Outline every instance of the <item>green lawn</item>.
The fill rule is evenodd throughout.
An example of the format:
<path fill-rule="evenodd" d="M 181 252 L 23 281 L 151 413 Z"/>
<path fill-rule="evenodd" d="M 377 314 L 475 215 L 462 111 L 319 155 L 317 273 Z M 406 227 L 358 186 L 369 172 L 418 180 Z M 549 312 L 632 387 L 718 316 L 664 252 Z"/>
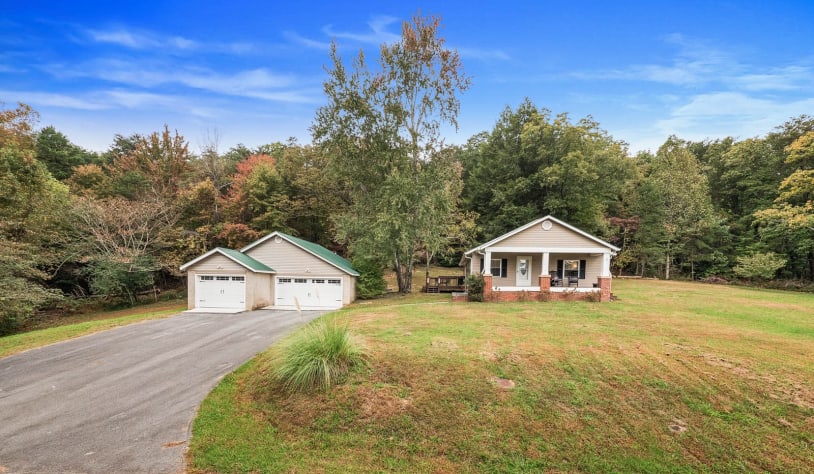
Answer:
<path fill-rule="evenodd" d="M 62 317 L 57 320 L 52 319 L 47 322 L 51 327 L 0 337 L 0 358 L 34 348 L 77 337 L 145 320 L 164 318 L 176 314 L 186 309 L 186 305 L 177 301 L 163 302 L 139 306 L 122 310 L 100 312 Z"/>
<path fill-rule="evenodd" d="M 268 356 L 261 356 L 225 379 L 204 402 L 194 425 L 188 465 L 191 472 L 755 472 L 809 472 L 814 464 L 814 295 L 678 282 L 614 280 L 614 292 L 620 299 L 612 303 L 576 303 L 450 304 L 445 296 L 395 298 L 355 305 L 336 314 L 362 338 L 372 356 L 371 365 L 328 393 L 289 396 L 268 383 Z M 499 378 L 513 381 L 514 389 L 498 388 Z"/>

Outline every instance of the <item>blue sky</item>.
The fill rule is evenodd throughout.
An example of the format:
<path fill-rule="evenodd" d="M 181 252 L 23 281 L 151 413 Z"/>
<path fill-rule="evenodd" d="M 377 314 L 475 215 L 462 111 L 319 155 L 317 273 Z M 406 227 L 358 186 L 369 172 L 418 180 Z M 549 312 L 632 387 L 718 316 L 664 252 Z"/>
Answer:
<path fill-rule="evenodd" d="M 174 2 L 52 2 L 4 0 L 0 20 L 0 99 L 7 108 L 22 100 L 41 112 L 40 126 L 52 125 L 82 146 L 99 152 L 109 147 L 114 134 L 150 133 L 168 125 L 186 137 L 194 151 L 217 137 L 221 152 L 240 142 L 250 147 L 294 137 L 302 143 L 310 143 L 309 127 L 316 109 L 325 101 L 322 89 L 330 40 L 335 39 L 345 60 L 363 48 L 370 59 L 377 57 L 377 45 L 397 39 L 401 22 L 418 11 L 441 16 L 447 45 L 459 50 L 473 86 L 462 96 L 458 131 L 445 130 L 446 141 L 463 144 L 474 133 L 491 130 L 505 106 L 515 108 L 525 97 L 555 113 L 568 112 L 574 121 L 589 114 L 615 138 L 629 143 L 632 151 L 657 148 L 671 134 L 694 140 L 732 136 L 741 139 L 764 134 L 794 116 L 814 113 L 814 1 L 561 1 L 339 2 L 182 1 Z"/>

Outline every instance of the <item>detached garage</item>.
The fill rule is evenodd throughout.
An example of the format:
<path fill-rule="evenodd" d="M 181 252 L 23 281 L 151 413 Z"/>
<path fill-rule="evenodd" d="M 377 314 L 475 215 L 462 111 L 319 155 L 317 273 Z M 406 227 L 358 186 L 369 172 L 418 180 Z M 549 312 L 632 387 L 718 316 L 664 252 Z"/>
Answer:
<path fill-rule="evenodd" d="M 354 301 L 356 279 L 359 274 L 348 261 L 319 245 L 279 232 L 274 232 L 238 251 L 229 249 L 217 248 L 183 265 L 180 270 L 188 272 L 188 309 L 197 311 L 238 309 L 245 310 L 267 307 L 278 309 L 337 309 Z"/>
<path fill-rule="evenodd" d="M 270 287 L 274 270 L 266 265 L 238 251 L 224 248 L 216 248 L 183 265 L 180 269 L 188 272 L 188 309 L 239 311 L 248 310 L 270 305 L 272 301 Z"/>

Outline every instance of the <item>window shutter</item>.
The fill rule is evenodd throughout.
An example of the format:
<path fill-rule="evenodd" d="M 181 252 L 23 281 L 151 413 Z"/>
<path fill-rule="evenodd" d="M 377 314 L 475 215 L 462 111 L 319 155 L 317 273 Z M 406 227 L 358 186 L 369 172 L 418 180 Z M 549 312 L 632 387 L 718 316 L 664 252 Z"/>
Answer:
<path fill-rule="evenodd" d="M 557 260 L 557 277 L 561 279 L 563 279 L 563 260 Z"/>
<path fill-rule="evenodd" d="M 586 260 L 580 260 L 579 279 L 585 279 L 586 277 Z"/>
<path fill-rule="evenodd" d="M 480 273 L 482 274 L 484 270 L 484 257 L 481 257 L 480 260 Z"/>
<path fill-rule="evenodd" d="M 508 273 L 508 259 L 504 258 L 502 259 L 501 260 L 501 274 L 500 276 L 504 278 L 507 277 Z"/>

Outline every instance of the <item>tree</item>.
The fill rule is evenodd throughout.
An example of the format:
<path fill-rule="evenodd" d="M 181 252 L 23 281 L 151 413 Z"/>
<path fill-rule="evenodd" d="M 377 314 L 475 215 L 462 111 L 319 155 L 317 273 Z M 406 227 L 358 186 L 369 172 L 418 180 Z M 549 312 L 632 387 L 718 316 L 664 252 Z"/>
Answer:
<path fill-rule="evenodd" d="M 324 84 L 328 104 L 318 109 L 312 128 L 315 143 L 331 156 L 335 177 L 351 186 L 351 202 L 348 211 L 336 217 L 338 239 L 348 243 L 352 252 L 374 255 L 391 260 L 396 273 L 400 293 L 410 293 L 416 251 L 422 248 L 428 235 L 444 235 L 458 204 L 453 183 L 456 171 L 435 166 L 443 146 L 439 133 L 443 123 L 456 127 L 459 108 L 458 94 L 469 87 L 469 78 L 465 76 L 458 52 L 446 48 L 444 39 L 438 37 L 439 18 L 415 16 L 411 22 L 403 22 L 401 38 L 398 42 L 380 47 L 379 70 L 370 70 L 361 51 L 352 65 L 352 71 L 347 71 L 333 43 L 331 50 L 332 67 Z"/>
<path fill-rule="evenodd" d="M 316 147 L 298 145 L 292 140 L 280 154 L 277 163 L 277 169 L 283 181 L 288 197 L 288 208 L 286 225 L 296 235 L 329 247 L 333 245 L 332 238 L 334 234 L 331 216 L 346 213 L 350 200 L 348 187 L 333 174 L 325 171 L 331 168 L 331 157 Z"/>
<path fill-rule="evenodd" d="M 45 164 L 51 174 L 58 180 L 65 180 L 71 176 L 75 167 L 89 164 L 94 160 L 95 155 L 70 142 L 66 136 L 51 126 L 41 129 L 36 137 L 36 158 L 40 161 Z"/>
<path fill-rule="evenodd" d="M 64 258 L 67 243 L 62 231 L 66 223 L 65 206 L 68 200 L 68 188 L 53 178 L 44 165 L 34 158 L 35 146 L 33 127 L 37 117 L 36 112 L 24 104 L 20 104 L 15 110 L 0 110 L 0 289 L 0 335 L 10 332 L 43 305 L 61 298 L 61 291 L 46 288 L 52 272 Z"/>
<path fill-rule="evenodd" d="M 176 130 L 173 137 L 166 124 L 162 133 L 154 132 L 148 137 L 138 137 L 132 149 L 115 158 L 109 169 L 113 178 L 113 192 L 128 199 L 157 198 L 172 202 L 176 198 L 182 183 L 190 170 L 189 164 L 190 156 L 187 142 Z"/>
<path fill-rule="evenodd" d="M 177 218 L 175 211 L 160 200 L 131 201 L 119 196 L 100 200 L 85 197 L 76 199 L 74 205 L 74 218 L 78 238 L 84 240 L 86 259 L 90 262 L 88 273 L 94 293 L 109 296 L 126 296 L 131 304 L 135 304 L 138 291 L 152 285 L 155 272 L 162 268 L 173 269 L 181 262 L 161 260 L 169 256 L 164 251 L 171 247 L 172 241 L 167 234 L 171 232 Z"/>
<path fill-rule="evenodd" d="M 806 262 L 805 266 L 800 270 L 810 279 L 814 279 L 814 130 L 803 134 L 786 147 L 786 163 L 797 168 L 783 180 L 779 187 L 779 194 L 772 207 L 755 212 L 756 223 L 768 246 L 789 255 L 789 262 Z"/>
<path fill-rule="evenodd" d="M 37 308 L 61 298 L 61 291 L 46 288 L 51 275 L 47 270 L 57 267 L 62 259 L 65 242 L 59 230 L 63 223 L 64 213 L 64 204 L 67 200 L 67 188 L 53 179 L 42 164 L 33 159 L 32 153 L 22 151 L 14 144 L 0 148 L 0 289 L 0 336 L 9 333 L 33 314 Z"/>
<path fill-rule="evenodd" d="M 649 166 L 649 170 L 642 187 L 642 204 L 656 211 L 642 216 L 641 227 L 647 237 L 647 245 L 659 252 L 664 260 L 664 277 L 670 279 L 671 266 L 676 256 L 693 246 L 697 247 L 699 242 L 716 224 L 706 179 L 702 173 L 699 163 L 686 147 L 686 143 L 671 136 L 658 151 Z"/>
<path fill-rule="evenodd" d="M 461 158 L 465 171 L 464 201 L 466 209 L 478 213 L 481 239 L 488 240 L 543 215 L 552 214 L 588 231 L 604 234 L 606 214 L 618 201 L 626 182 L 633 174 L 633 162 L 628 159 L 626 145 L 613 139 L 589 117 L 572 123 L 567 113 L 552 117 L 550 111 L 537 107 L 527 99 L 515 110 L 505 109 L 491 133 L 477 136 L 463 148 Z"/>
<path fill-rule="evenodd" d="M 290 231 L 286 224 L 288 216 L 289 205 L 284 182 L 277 169 L 275 158 L 264 154 L 256 154 L 248 157 L 236 165 L 237 170 L 231 179 L 232 183 L 224 206 L 226 214 L 231 222 L 245 224 L 257 231 L 269 231 L 278 230 L 286 232 Z"/>
<path fill-rule="evenodd" d="M 32 108 L 28 105 L 23 103 L 19 103 L 15 109 L 4 109 L 0 108 L 0 147 L 13 146 L 21 150 L 33 150 L 36 139 L 34 132 L 34 128 L 39 118 L 39 114 Z M 0 107 L 5 104 L 0 101 Z"/>

